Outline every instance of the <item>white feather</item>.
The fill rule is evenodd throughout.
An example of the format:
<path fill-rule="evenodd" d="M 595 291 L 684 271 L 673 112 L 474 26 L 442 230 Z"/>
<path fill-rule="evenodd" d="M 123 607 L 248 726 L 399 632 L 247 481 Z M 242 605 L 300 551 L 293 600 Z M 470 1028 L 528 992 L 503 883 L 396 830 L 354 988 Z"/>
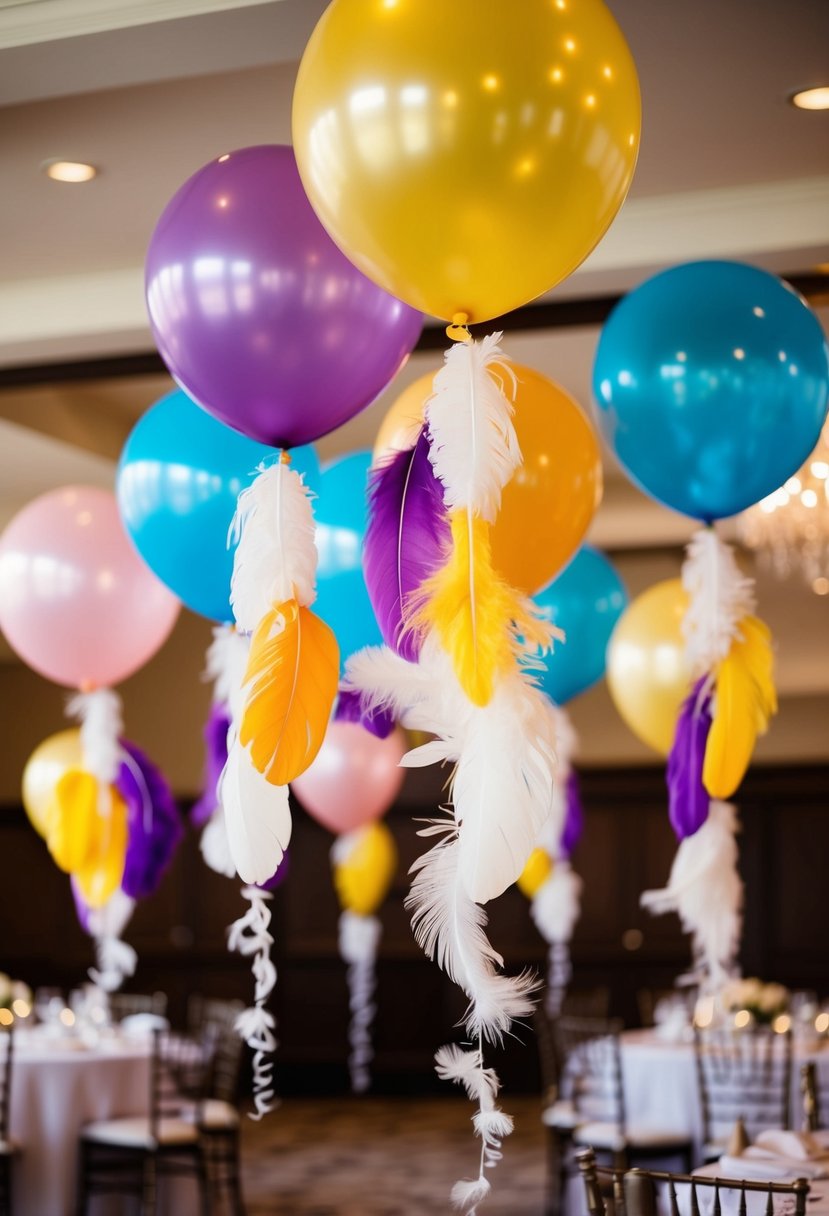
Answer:
<path fill-rule="evenodd" d="M 512 1117 L 499 1109 L 479 1110 L 473 1117 L 473 1123 L 476 1134 L 495 1150 L 500 1147 L 500 1141 L 514 1130 L 514 1123 Z"/>
<path fill-rule="evenodd" d="M 451 826 L 447 825 L 450 834 L 412 864 L 411 872 L 415 875 L 406 906 L 413 912 L 412 923 L 416 938 L 423 949 L 465 992 L 470 1001 L 464 1023 L 473 1039 L 482 1035 L 491 1041 L 500 1041 L 514 1019 L 528 1016 L 533 1006 L 530 996 L 537 986 L 536 977 L 526 972 L 517 977 L 509 977 L 497 972 L 503 961 L 490 944 L 484 931 L 487 918 L 484 910 L 470 899 L 458 874 L 459 847 Z"/>
<path fill-rule="evenodd" d="M 678 912 L 685 931 L 693 935 L 695 952 L 706 968 L 712 980 L 724 979 L 731 970 L 738 951 L 742 925 L 743 885 L 737 869 L 738 854 L 736 835 L 739 828 L 736 811 L 731 804 L 712 800 L 707 820 L 698 831 L 681 842 L 674 860 L 668 885 L 665 889 L 645 892 L 641 898 L 642 905 L 655 914 L 673 911 Z"/>
<path fill-rule="evenodd" d="M 342 958 L 347 964 L 357 964 L 375 960 L 382 932 L 381 922 L 375 917 L 360 915 L 345 910 L 339 915 L 338 936 L 339 951 Z"/>
<path fill-rule="evenodd" d="M 118 693 L 109 688 L 102 688 L 76 694 L 67 702 L 66 711 L 68 716 L 80 722 L 80 735 L 84 768 L 104 787 L 108 788 L 118 777 L 121 761 L 121 750 L 119 737 L 123 729 L 121 699 Z"/>
<path fill-rule="evenodd" d="M 227 762 L 218 783 L 219 802 L 224 812 L 230 854 L 240 878 L 247 883 L 260 884 L 272 877 L 281 861 L 291 836 L 291 819 L 288 787 L 271 785 L 254 767 L 248 751 L 234 738 L 230 746 Z"/>
<path fill-rule="evenodd" d="M 689 597 L 689 604 L 682 625 L 686 643 L 686 652 L 694 677 L 711 672 L 728 653 L 734 640 L 739 634 L 739 623 L 742 618 L 753 613 L 755 605 L 753 580 L 743 575 L 736 562 L 732 548 L 723 542 L 711 527 L 696 532 L 689 543 L 682 571 L 683 585 Z"/>
<path fill-rule="evenodd" d="M 482 1173 L 477 1179 L 459 1181 L 454 1184 L 451 1193 L 451 1202 L 456 1209 L 467 1216 L 475 1216 L 477 1206 L 490 1195 L 491 1185 Z"/>
<path fill-rule="evenodd" d="M 463 734 L 457 768 L 452 786 L 455 816 L 459 826 L 459 874 L 470 899 L 483 904 L 505 891 L 519 876 L 554 808 L 553 791 L 556 761 L 556 722 L 548 699 L 523 671 L 518 670 L 501 681 L 488 705 L 472 708 L 467 728 Z M 551 828 L 560 837 L 563 821 Z"/>
<path fill-rule="evenodd" d="M 481 1051 L 474 1049 L 462 1049 L 453 1043 L 439 1048 L 435 1055 L 435 1069 L 440 1079 L 454 1082 L 462 1086 L 471 1100 L 480 1101 L 485 1091 L 489 1090 L 493 1099 L 498 1087 L 497 1078 L 492 1069 L 484 1069 Z"/>
<path fill-rule="evenodd" d="M 216 625 L 213 630 L 213 639 L 207 651 L 204 678 L 213 682 L 212 699 L 215 705 L 226 706 L 233 721 L 238 722 L 244 707 L 244 694 L 243 683 L 249 655 L 250 641 L 248 636 L 238 631 L 233 625 Z"/>
<path fill-rule="evenodd" d="M 317 552 L 314 541 L 315 531 L 310 493 L 299 474 L 288 465 L 277 462 L 267 466 L 261 466 L 254 482 L 240 493 L 231 531 L 233 539 L 238 540 L 231 585 L 231 604 L 237 624 L 243 632 L 252 633 L 273 604 L 294 598 L 302 605 L 308 606 L 314 601 Z"/>
<path fill-rule="evenodd" d="M 426 404 L 426 415 L 432 440 L 429 457 L 444 488 L 444 502 L 449 511 L 471 509 L 492 524 L 500 508 L 501 492 L 521 462 L 521 453 L 512 420 L 513 406 L 504 391 L 504 380 L 509 381 L 514 394 L 515 376 L 499 345 L 502 334 L 496 332 L 477 342 L 456 343 L 446 352 L 444 365 L 434 378 L 434 394 Z"/>
<path fill-rule="evenodd" d="M 223 808 L 219 805 L 203 828 L 200 840 L 200 849 L 203 859 L 210 869 L 226 877 L 233 878 L 236 874 L 236 868 L 231 855 Z"/>
<path fill-rule="evenodd" d="M 583 883 L 579 876 L 575 874 L 567 860 L 560 858 L 554 862 L 552 873 L 537 891 L 531 903 L 530 910 L 534 923 L 547 943 L 559 942 L 564 943 L 569 942 L 580 913 L 580 900 Z"/>

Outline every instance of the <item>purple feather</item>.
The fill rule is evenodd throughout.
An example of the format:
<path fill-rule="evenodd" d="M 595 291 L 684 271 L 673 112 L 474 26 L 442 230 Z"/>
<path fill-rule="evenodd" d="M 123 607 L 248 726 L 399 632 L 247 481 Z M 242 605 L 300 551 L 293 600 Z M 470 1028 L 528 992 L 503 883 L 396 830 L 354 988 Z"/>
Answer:
<path fill-rule="evenodd" d="M 378 738 L 384 739 L 393 731 L 395 723 L 393 716 L 380 706 L 367 711 L 363 709 L 360 693 L 356 691 L 340 689 L 335 714 L 335 720 L 358 723 Z"/>
<path fill-rule="evenodd" d="M 128 816 L 128 837 L 125 866 L 121 887 L 125 894 L 134 899 L 146 898 L 156 890 L 183 835 L 183 828 L 179 811 L 167 782 L 160 772 L 135 745 L 122 740 L 123 759 L 116 785 L 127 806 Z"/>
<path fill-rule="evenodd" d="M 429 437 L 425 427 L 413 448 L 399 453 L 372 473 L 369 480 L 369 522 L 363 546 L 363 572 L 372 607 L 385 642 L 407 661 L 417 661 L 421 641 L 412 630 L 406 628 L 406 613 L 410 597 L 419 590 L 425 580 L 444 564 L 450 540 L 442 489 L 429 460 Z"/>
<path fill-rule="evenodd" d="M 579 781 L 577 773 L 571 769 L 567 776 L 565 793 L 566 801 L 565 821 L 562 832 L 560 845 L 563 853 L 567 858 L 571 856 L 580 840 L 584 830 L 584 813 Z"/>
<path fill-rule="evenodd" d="M 683 704 L 677 723 L 673 745 L 668 758 L 666 777 L 669 796 L 669 817 L 676 836 L 680 841 L 696 833 L 709 816 L 710 797 L 701 781 L 707 740 L 711 725 L 711 693 L 702 691 L 707 677 L 703 677 L 695 685 L 690 695 Z"/>
<path fill-rule="evenodd" d="M 227 737 L 230 724 L 230 719 L 225 706 L 212 705 L 203 733 L 205 745 L 205 765 L 202 794 L 192 807 L 190 813 L 190 819 L 193 826 L 197 828 L 202 827 L 211 817 L 217 806 L 217 789 L 219 779 L 227 759 Z"/>

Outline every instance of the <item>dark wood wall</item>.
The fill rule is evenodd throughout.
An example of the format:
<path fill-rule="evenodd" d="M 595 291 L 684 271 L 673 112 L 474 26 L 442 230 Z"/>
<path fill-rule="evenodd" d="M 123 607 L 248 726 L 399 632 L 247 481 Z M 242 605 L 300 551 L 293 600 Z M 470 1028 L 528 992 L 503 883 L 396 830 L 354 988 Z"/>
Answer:
<path fill-rule="evenodd" d="M 666 817 L 663 775 L 659 769 L 625 769 L 582 773 L 587 828 L 573 864 L 586 881 L 583 911 L 573 945 L 575 986 L 609 985 L 613 1011 L 636 1025 L 638 988 L 668 986 L 689 962 L 689 947 L 674 916 L 653 919 L 638 907 L 641 890 L 665 883 L 676 845 Z M 757 768 L 746 781 L 739 797 L 742 823 L 741 865 L 747 886 L 744 970 L 768 979 L 829 993 L 829 953 L 826 942 L 829 768 Z M 289 878 L 274 897 L 275 953 L 279 976 L 275 1006 L 280 1026 L 279 1083 L 282 1092 L 332 1092 L 345 1088 L 346 980 L 336 943 L 337 910 L 327 861 L 331 837 L 297 808 Z M 400 1092 L 434 1087 L 431 1059 L 436 1046 L 459 1036 L 454 1027 L 464 1008 L 463 998 L 415 945 L 403 905 L 409 864 L 425 844 L 416 837 L 416 816 L 432 813 L 440 788 L 432 777 L 418 773 L 389 819 L 401 852 L 397 880 L 382 914 L 384 933 L 379 969 L 375 1073 L 377 1089 Z M 243 907 L 237 884 L 207 871 L 191 833 L 161 891 L 138 909 L 127 935 L 140 954 L 132 989 L 168 991 L 173 1020 L 183 1021 L 188 996 L 194 992 L 247 999 L 252 987 L 246 962 L 225 952 L 225 929 Z M 33 984 L 54 984 L 69 989 L 83 981 L 92 946 L 77 925 L 66 878 L 58 872 L 19 807 L 0 811 L 0 968 Z M 491 909 L 491 939 L 511 968 L 544 964 L 544 947 L 533 926 L 523 896 L 511 889 Z M 495 1061 L 512 1089 L 535 1087 L 538 1073 L 529 1029 Z"/>

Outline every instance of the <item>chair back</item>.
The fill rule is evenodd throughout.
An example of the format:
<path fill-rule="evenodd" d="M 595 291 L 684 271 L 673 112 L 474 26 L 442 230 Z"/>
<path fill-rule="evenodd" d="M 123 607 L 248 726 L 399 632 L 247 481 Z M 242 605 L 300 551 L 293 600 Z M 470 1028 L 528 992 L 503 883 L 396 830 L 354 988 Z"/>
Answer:
<path fill-rule="evenodd" d="M 238 1100 L 243 1054 L 243 1042 L 236 1028 L 236 1021 L 244 1009 L 244 1003 L 238 1000 L 219 1000 L 195 995 L 188 1004 L 188 1021 L 192 1035 L 202 1043 L 211 1060 L 210 1074 L 205 1096 L 219 1099 L 235 1105 Z"/>
<path fill-rule="evenodd" d="M 587 1149 L 577 1153 L 578 1164 L 585 1186 L 589 1216 L 607 1216 L 606 1194 L 613 1194 L 613 1216 L 655 1216 L 659 1210 L 670 1216 L 700 1216 L 700 1189 L 714 1190 L 712 1200 L 702 1206 L 717 1216 L 723 1211 L 723 1194 L 736 1193 L 739 1216 L 747 1216 L 749 1194 L 757 1193 L 765 1197 L 762 1216 L 774 1216 L 774 1196 L 784 1196 L 784 1210 L 791 1210 L 793 1200 L 794 1216 L 805 1216 L 809 1185 L 804 1178 L 792 1182 L 750 1181 L 637 1169 L 625 1171 L 597 1166 L 593 1149 Z M 688 1199 L 680 1204 L 676 1186 L 689 1188 Z M 667 1202 L 658 1203 L 657 1186 L 663 1186 L 667 1192 Z"/>
<path fill-rule="evenodd" d="M 697 1027 L 695 1031 L 695 1052 L 703 1121 L 704 1140 L 709 1143 L 725 1143 L 737 1120 L 742 1119 L 750 1141 L 767 1128 L 788 1128 L 792 1059 L 791 1032 L 775 1033 L 769 1027 L 739 1032 L 720 1027 L 703 1030 Z"/>
<path fill-rule="evenodd" d="M 202 1046 L 183 1036 L 169 1031 L 154 1030 L 150 1077 L 150 1136 L 157 1141 L 159 1137 L 159 1127 L 163 1120 L 180 1117 L 185 1110 L 195 1110 L 197 1119 L 206 1094 L 211 1061 L 205 1054 Z"/>
<path fill-rule="evenodd" d="M 14 1045 L 14 1035 L 13 1022 L 7 1026 L 3 1026 L 0 1035 L 3 1041 L 3 1047 L 0 1056 L 0 1140 L 9 1141 L 9 1117 Z"/>
<path fill-rule="evenodd" d="M 617 1019 L 562 1016 L 555 1023 L 555 1042 L 562 1068 L 560 1096 L 571 1099 L 581 1122 L 611 1122 L 624 1132 L 626 1122 L 619 1036 L 623 1024 Z"/>
<path fill-rule="evenodd" d="M 821 1119 L 820 1100 L 817 1083 L 817 1072 L 815 1062 L 809 1061 L 801 1065 L 800 1075 L 803 1110 L 802 1127 L 804 1131 L 812 1132 L 821 1129 Z"/>
<path fill-rule="evenodd" d="M 111 994 L 109 998 L 109 1006 L 112 1020 L 118 1022 L 129 1016 L 146 1013 L 166 1017 L 168 1000 L 166 993 L 158 991 L 151 994 L 126 993 L 120 992 Z"/>

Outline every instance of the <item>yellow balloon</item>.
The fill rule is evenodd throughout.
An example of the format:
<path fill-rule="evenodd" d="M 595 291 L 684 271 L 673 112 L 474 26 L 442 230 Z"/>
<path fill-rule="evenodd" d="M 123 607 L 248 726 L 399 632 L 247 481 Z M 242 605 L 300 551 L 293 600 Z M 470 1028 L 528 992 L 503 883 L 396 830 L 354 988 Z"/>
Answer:
<path fill-rule="evenodd" d="M 531 900 L 551 875 L 554 867 L 554 862 L 547 852 L 541 848 L 536 848 L 530 855 L 522 872 L 517 881 L 517 885 L 526 898 Z"/>
<path fill-rule="evenodd" d="M 34 750 L 24 769 L 22 783 L 22 796 L 23 804 L 30 821 L 40 835 L 45 837 L 47 810 L 58 781 L 71 768 L 79 768 L 82 762 L 82 749 L 79 729 L 68 729 L 50 736 Z"/>
<path fill-rule="evenodd" d="M 127 808 L 119 794 L 113 789 L 109 815 L 96 815 L 96 829 L 92 842 L 92 848 L 84 864 L 73 873 L 79 891 L 88 907 L 95 909 L 102 907 L 120 886 L 124 871 L 127 845 Z"/>
<path fill-rule="evenodd" d="M 372 915 L 379 907 L 388 893 L 395 874 L 397 863 L 397 851 L 391 832 L 383 823 L 375 822 L 337 841 L 335 851 L 349 845 L 348 852 L 340 858 L 336 852 L 333 873 L 335 887 L 342 909 L 363 916 Z"/>
<path fill-rule="evenodd" d="M 577 268 L 604 234 L 625 198 L 634 170 L 640 136 L 640 99 L 636 70 L 626 41 L 603 0 L 478 0 L 459 9 L 439 0 L 333 0 L 314 30 L 300 65 L 293 105 L 293 142 L 302 179 L 312 205 L 337 244 L 368 275 L 392 294 L 427 313 L 448 319 L 461 312 L 477 323 L 506 312 L 547 291 Z"/>
<path fill-rule="evenodd" d="M 681 705 L 690 690 L 691 674 L 686 657 L 681 625 L 689 600 L 679 578 L 658 583 L 633 600 L 620 619 L 611 638 L 607 655 L 607 681 L 612 698 L 622 718 L 638 738 L 660 753 L 667 754 L 672 746 L 675 728 Z"/>
<path fill-rule="evenodd" d="M 563 389 L 538 372 L 521 364 L 512 364 L 517 380 L 514 422 L 524 462 L 504 489 L 500 513 L 491 531 L 492 552 L 496 569 L 511 585 L 531 595 L 545 586 L 577 551 L 601 500 L 603 487 L 601 455 L 595 432 L 582 409 Z M 432 372 L 408 387 L 391 407 L 380 428 L 374 451 L 375 460 L 386 454 L 411 446 L 422 422 L 425 403 L 432 394 Z"/>
<path fill-rule="evenodd" d="M 79 768 L 71 768 L 64 773 L 55 786 L 46 813 L 46 843 L 56 865 L 67 873 L 75 872 L 83 866 L 93 851 L 99 815 L 97 809 L 98 783 L 92 775 Z"/>

